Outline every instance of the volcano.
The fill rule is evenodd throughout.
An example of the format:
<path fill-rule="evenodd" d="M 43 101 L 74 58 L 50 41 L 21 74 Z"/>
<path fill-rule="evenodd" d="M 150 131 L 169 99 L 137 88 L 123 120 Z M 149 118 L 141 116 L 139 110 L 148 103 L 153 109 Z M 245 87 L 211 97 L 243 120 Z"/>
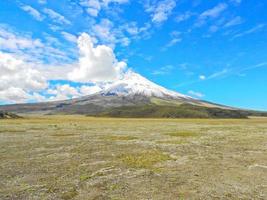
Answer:
<path fill-rule="evenodd" d="M 180 93 L 169 90 L 150 81 L 141 75 L 130 70 L 124 74 L 122 78 L 112 83 L 105 85 L 102 90 L 94 94 L 73 99 L 60 101 L 37 103 L 8 105 L 0 106 L 0 110 L 8 112 L 23 114 L 29 113 L 38 114 L 81 114 L 91 116 L 114 117 L 140 117 L 163 118 L 245 118 L 249 115 L 263 115 L 263 113 L 259 112 L 238 109 L 213 103 L 196 99 Z"/>

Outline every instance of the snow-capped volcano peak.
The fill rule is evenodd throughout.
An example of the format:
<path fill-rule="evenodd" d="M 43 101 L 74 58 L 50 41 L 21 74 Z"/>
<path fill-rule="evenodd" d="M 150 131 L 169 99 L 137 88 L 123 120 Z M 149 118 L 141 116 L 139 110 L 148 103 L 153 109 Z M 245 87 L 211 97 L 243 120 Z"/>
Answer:
<path fill-rule="evenodd" d="M 166 97 L 171 98 L 191 98 L 187 96 L 170 90 L 169 90 L 150 81 L 144 77 L 130 70 L 128 70 L 120 80 L 116 81 L 111 84 L 107 85 L 103 91 L 101 91 L 101 94 L 108 95 L 117 95 L 122 96 L 137 95 L 141 95 L 151 97 L 158 97 L 162 98 Z"/>

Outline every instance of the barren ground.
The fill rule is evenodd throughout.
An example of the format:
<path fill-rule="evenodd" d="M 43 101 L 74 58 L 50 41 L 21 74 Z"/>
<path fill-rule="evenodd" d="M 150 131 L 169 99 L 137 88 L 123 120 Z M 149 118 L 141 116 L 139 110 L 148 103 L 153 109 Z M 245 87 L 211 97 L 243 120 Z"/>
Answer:
<path fill-rule="evenodd" d="M 102 199 L 124 199 L 131 200 L 142 199 L 206 199 L 267 199 L 267 118 L 257 118 L 246 120 L 168 119 L 124 119 L 92 118 L 80 116 L 52 116 L 40 117 L 32 116 L 21 119 L 0 120 L 0 199 Z"/>

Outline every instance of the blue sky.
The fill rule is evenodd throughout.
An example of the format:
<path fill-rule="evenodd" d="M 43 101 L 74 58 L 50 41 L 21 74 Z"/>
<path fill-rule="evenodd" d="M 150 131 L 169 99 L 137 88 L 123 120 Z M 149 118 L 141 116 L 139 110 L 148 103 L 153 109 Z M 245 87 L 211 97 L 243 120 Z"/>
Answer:
<path fill-rule="evenodd" d="M 100 89 L 103 81 L 115 81 L 125 70 L 130 69 L 161 85 L 184 94 L 214 102 L 232 106 L 254 109 L 267 110 L 267 2 L 263 1 L 243 0 L 142 0 L 63 0 L 59 1 L 45 0 L 5 0 L 0 2 L 0 104 L 53 100 L 76 97 L 92 93 Z"/>

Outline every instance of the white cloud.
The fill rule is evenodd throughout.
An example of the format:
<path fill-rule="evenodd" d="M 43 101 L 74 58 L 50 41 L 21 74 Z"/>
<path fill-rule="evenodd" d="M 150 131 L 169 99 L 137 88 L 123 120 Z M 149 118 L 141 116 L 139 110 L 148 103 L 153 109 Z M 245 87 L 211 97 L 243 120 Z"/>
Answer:
<path fill-rule="evenodd" d="M 174 66 L 170 65 L 165 65 L 167 66 L 162 67 L 158 70 L 153 71 L 152 74 L 155 75 L 164 75 L 168 74 L 173 70 Z"/>
<path fill-rule="evenodd" d="M 116 27 L 113 23 L 113 22 L 108 19 L 104 18 L 98 23 L 93 25 L 90 31 L 91 33 L 91 37 L 93 36 L 103 44 L 110 46 L 112 48 L 114 48 L 116 44 L 119 44 L 123 46 L 127 46 L 129 45 L 131 41 L 130 37 L 133 38 L 137 38 L 137 36 L 135 35 L 131 35 L 128 37 L 126 33 L 127 32 L 128 34 L 128 24 L 124 24 L 120 26 Z M 137 31 L 140 33 L 144 31 L 146 31 L 142 28 L 138 29 Z M 134 31 L 133 29 L 130 31 Z M 95 38 L 94 41 L 96 40 Z"/>
<path fill-rule="evenodd" d="M 161 49 L 164 51 L 168 49 L 168 48 L 173 46 L 182 41 L 181 34 L 181 33 L 182 32 L 174 31 L 170 33 L 171 37 L 171 40 Z"/>
<path fill-rule="evenodd" d="M 49 100 L 54 100 L 52 101 L 59 100 L 64 100 L 74 98 L 76 98 L 80 96 L 80 94 L 77 89 L 78 88 L 73 87 L 68 84 L 64 84 L 62 85 L 58 85 L 53 89 L 49 89 L 48 88 L 47 93 L 53 95 L 49 97 Z"/>
<path fill-rule="evenodd" d="M 243 23 L 243 21 L 241 17 L 239 16 L 236 17 L 229 21 L 223 26 L 228 28 L 229 27 L 230 27 L 239 25 Z"/>
<path fill-rule="evenodd" d="M 80 92 L 82 96 L 89 95 L 96 93 L 100 91 L 101 91 L 102 88 L 96 85 L 94 86 L 90 86 L 84 85 L 80 87 Z"/>
<path fill-rule="evenodd" d="M 191 90 L 187 92 L 189 93 L 188 94 L 194 97 L 201 98 L 205 96 L 205 95 L 199 92 L 196 92 Z"/>
<path fill-rule="evenodd" d="M 196 14 L 189 11 L 188 11 L 184 13 L 179 15 L 175 18 L 176 22 L 180 23 L 181 22 L 185 21 L 189 19 Z"/>
<path fill-rule="evenodd" d="M 31 98 L 30 92 L 43 90 L 47 87 L 47 83 L 45 77 L 29 63 L 25 62 L 11 54 L 0 52 L 0 72 L 1 70 L 0 79 L 0 101 L 22 102 L 27 99 Z"/>
<path fill-rule="evenodd" d="M 45 8 L 44 7 L 43 12 L 46 14 L 55 22 L 61 24 L 66 24 L 68 25 L 72 23 L 68 20 L 62 15 L 51 9 Z"/>
<path fill-rule="evenodd" d="M 53 89 L 49 89 L 47 90 L 47 94 L 51 95 L 50 97 L 45 99 L 45 101 L 50 101 L 63 100 L 77 98 L 83 96 L 91 95 L 101 91 L 101 87 L 100 87 L 96 85 L 89 86 L 87 85 L 83 85 L 80 87 L 73 87 L 68 84 L 64 84 L 62 85 L 56 85 Z"/>
<path fill-rule="evenodd" d="M 42 4 L 46 4 L 47 2 L 47 0 L 38 0 L 38 3 Z"/>
<path fill-rule="evenodd" d="M 266 28 L 266 24 L 260 24 L 246 31 L 239 33 L 235 35 L 234 35 L 233 39 L 245 36 L 246 35 L 248 35 L 256 32 L 262 30 L 265 26 Z"/>
<path fill-rule="evenodd" d="M 83 5 L 87 7 L 87 13 L 92 16 L 94 17 L 98 16 L 98 14 L 101 8 L 101 5 L 99 0 L 86 0 L 88 1 L 84 1 Z"/>
<path fill-rule="evenodd" d="M 221 3 L 219 4 L 213 8 L 205 11 L 200 15 L 200 18 L 204 19 L 207 18 L 213 18 L 217 17 L 228 7 L 227 4 L 223 3 Z"/>
<path fill-rule="evenodd" d="M 68 74 L 69 79 L 74 81 L 83 82 L 96 82 L 105 81 L 103 82 L 112 81 L 118 79 L 127 65 L 125 62 L 121 62 L 117 61 L 113 51 L 110 47 L 103 45 L 99 45 L 95 47 L 90 36 L 86 33 L 82 33 L 78 40 L 78 44 L 80 51 L 81 55 L 79 61 L 79 66 L 75 68 L 72 72 Z"/>
<path fill-rule="evenodd" d="M 151 29 L 151 25 L 147 23 L 145 24 L 143 25 L 145 26 L 139 27 L 138 26 L 136 22 L 128 22 L 130 23 L 123 24 L 121 27 L 121 29 L 125 29 L 127 33 L 131 35 L 132 36 L 136 36 L 141 33 L 145 33 L 147 32 L 150 27 Z"/>
<path fill-rule="evenodd" d="M 21 6 L 21 9 L 28 13 L 36 19 L 36 20 L 41 21 L 42 21 L 44 17 L 41 15 L 41 13 L 32 7 L 28 5 L 23 5 L 25 6 Z"/>
<path fill-rule="evenodd" d="M 242 0 L 230 0 L 230 2 L 235 4 L 238 5 L 242 3 Z"/>
<path fill-rule="evenodd" d="M 95 24 L 92 28 L 93 32 L 97 38 L 98 38 L 103 42 L 106 44 L 113 46 L 115 45 L 116 41 L 116 37 L 114 33 L 113 31 L 112 33 L 113 24 L 110 20 L 106 19 L 102 19 L 100 23 L 99 24 Z"/>
<path fill-rule="evenodd" d="M 221 77 L 225 75 L 230 72 L 230 70 L 226 68 L 222 70 L 214 73 L 210 75 L 207 79 L 211 79 Z"/>
<path fill-rule="evenodd" d="M 80 82 L 107 82 L 115 80 L 122 76 L 126 67 L 126 62 L 119 62 L 116 58 L 113 51 L 110 47 L 103 45 L 94 46 L 92 39 L 89 35 L 83 33 L 78 40 L 78 46 L 80 50 L 80 57 L 79 62 L 74 62 L 70 64 L 55 65 L 51 64 L 44 64 L 36 59 L 23 59 L 28 57 L 27 56 L 18 54 L 17 51 L 13 53 L 5 53 L 0 51 L 0 102 L 15 103 L 42 101 L 47 101 L 68 99 L 95 93 L 101 90 L 101 86 L 95 85 L 89 86 L 85 84 L 79 87 L 73 87 L 67 84 L 53 86 L 48 84 L 48 80 L 68 80 Z M 20 48 L 30 48 L 28 44 L 24 45 L 15 45 L 14 49 L 16 50 Z M 3 33 L 1 34 L 10 37 L 9 32 Z M 53 43 L 55 41 L 52 37 L 48 39 Z M 35 48 L 33 49 L 38 51 L 42 49 Z M 12 38 L 17 38 L 11 34 Z"/>
<path fill-rule="evenodd" d="M 10 87 L 4 90 L 0 90 L 0 101 L 11 103 L 23 103 L 27 101 L 30 97 L 30 95 L 20 88 L 12 87 Z"/>
<path fill-rule="evenodd" d="M 127 3 L 130 1 L 128 0 L 102 0 L 105 6 L 106 5 L 107 6 L 111 3 L 115 3 L 122 4 Z"/>
<path fill-rule="evenodd" d="M 219 27 L 215 25 L 212 25 L 211 27 L 210 25 L 209 32 L 214 33 L 218 31 L 219 29 Z"/>
<path fill-rule="evenodd" d="M 199 78 L 201 80 L 205 80 L 206 78 L 206 76 L 204 75 L 200 75 Z"/>
<path fill-rule="evenodd" d="M 74 35 L 67 32 L 63 32 L 65 31 L 61 32 L 62 36 L 67 40 L 71 42 L 72 42 L 76 43 L 77 41 L 77 37 Z"/>
<path fill-rule="evenodd" d="M 98 16 L 100 11 L 105 7 L 106 8 L 112 3 L 123 4 L 128 2 L 128 0 L 80 0 L 80 5 L 86 8 L 86 12 L 91 16 L 93 17 L 97 17 Z"/>
<path fill-rule="evenodd" d="M 29 33 L 16 32 L 8 26 L 0 24 L 0 50 L 7 52 L 12 52 L 26 60 L 35 61 L 33 62 L 41 63 L 43 59 L 50 63 L 56 63 L 56 64 L 64 62 L 70 62 L 72 55 L 76 55 L 69 49 L 62 50 L 63 44 L 58 42 L 54 42 L 48 41 L 44 42 L 37 38 L 33 38 L 31 34 Z"/>
<path fill-rule="evenodd" d="M 9 50 L 17 50 L 32 49 L 44 46 L 42 42 L 38 39 L 32 39 L 31 37 L 27 36 L 19 36 L 9 30 L 5 27 L 1 27 L 0 25 L 0 49 Z"/>
<path fill-rule="evenodd" d="M 175 0 L 163 0 L 154 5 L 150 6 L 145 10 L 148 12 L 153 13 L 151 14 L 152 22 L 158 24 L 159 24 L 167 20 L 170 15 L 172 14 L 172 10 L 175 8 L 176 4 Z"/>
<path fill-rule="evenodd" d="M 221 15 L 221 13 L 227 9 L 228 7 L 228 5 L 224 3 L 219 3 L 219 4 L 212 8 L 205 11 L 200 14 L 196 23 L 195 24 L 196 27 L 199 27 L 205 24 L 208 19 L 216 18 Z"/>

